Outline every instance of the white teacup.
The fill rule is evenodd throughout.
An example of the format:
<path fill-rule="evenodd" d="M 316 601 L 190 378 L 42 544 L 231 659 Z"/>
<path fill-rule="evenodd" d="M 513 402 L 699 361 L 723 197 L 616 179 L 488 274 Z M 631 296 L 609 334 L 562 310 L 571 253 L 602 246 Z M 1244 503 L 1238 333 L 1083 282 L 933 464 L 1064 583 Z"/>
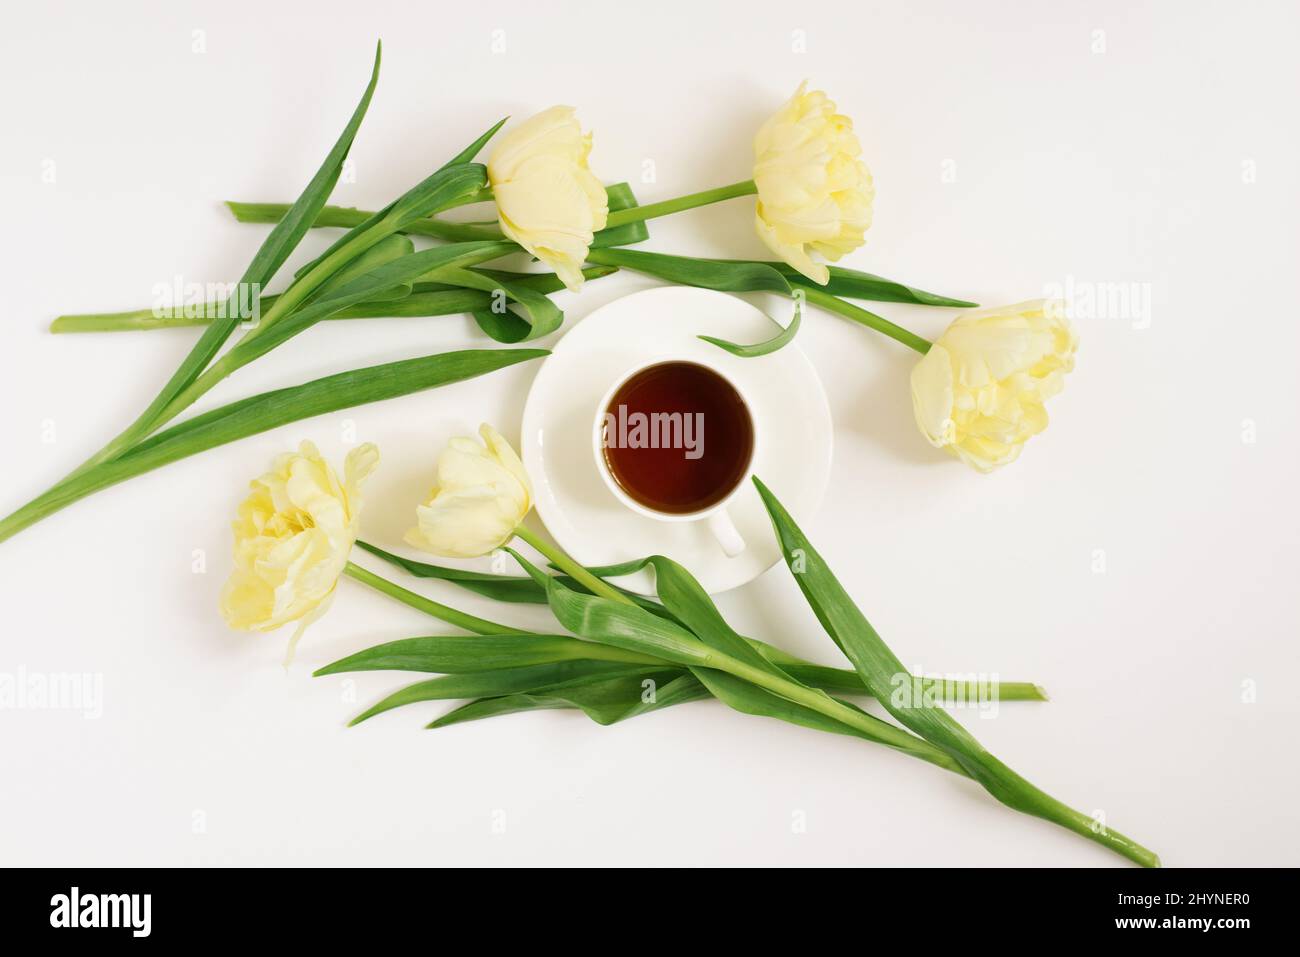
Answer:
<path fill-rule="evenodd" d="M 750 480 L 759 437 L 752 410 L 753 405 L 735 381 L 714 363 L 694 357 L 687 359 L 670 356 L 662 356 L 650 361 L 639 363 L 622 374 L 606 392 L 597 406 L 592 431 L 592 444 L 597 470 L 613 495 L 629 509 L 648 518 L 664 522 L 704 522 L 727 557 L 735 557 L 745 550 L 746 544 L 726 508 Z M 752 438 L 749 458 L 735 483 L 723 497 L 704 508 L 691 512 L 666 512 L 648 506 L 634 499 L 612 473 L 605 452 L 605 437 L 606 414 L 617 393 L 633 376 L 652 367 L 673 362 L 685 362 L 708 369 L 732 387 L 740 398 L 749 419 Z"/>

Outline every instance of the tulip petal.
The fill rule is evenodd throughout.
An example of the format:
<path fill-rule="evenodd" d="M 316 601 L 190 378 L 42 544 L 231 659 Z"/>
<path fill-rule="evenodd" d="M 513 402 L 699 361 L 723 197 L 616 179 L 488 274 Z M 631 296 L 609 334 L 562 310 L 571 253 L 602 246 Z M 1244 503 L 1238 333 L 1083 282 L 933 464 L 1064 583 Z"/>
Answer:
<path fill-rule="evenodd" d="M 527 497 L 531 500 L 531 484 L 522 462 L 513 448 L 496 429 L 487 423 L 481 423 L 480 433 L 489 451 L 496 461 L 515 476 Z"/>
<path fill-rule="evenodd" d="M 440 493 L 427 504 L 416 507 L 417 525 L 406 534 L 406 541 L 414 546 L 440 556 L 466 558 L 482 556 L 505 544 L 512 536 L 518 523 L 515 519 L 517 508 L 513 500 L 496 494 L 491 488 L 481 487 Z"/>
<path fill-rule="evenodd" d="M 913 369 L 911 376 L 911 384 L 914 412 L 919 427 L 929 442 L 937 448 L 950 444 L 954 438 L 955 425 L 952 418 L 953 408 L 953 372 L 950 356 L 943 346 L 935 344 L 921 359 Z"/>
<path fill-rule="evenodd" d="M 803 275 L 820 285 L 826 285 L 829 281 L 830 275 L 827 267 L 812 260 L 803 246 L 797 243 L 784 243 L 780 239 L 775 228 L 763 217 L 760 202 L 755 224 L 756 231 L 761 240 L 780 258 Z"/>

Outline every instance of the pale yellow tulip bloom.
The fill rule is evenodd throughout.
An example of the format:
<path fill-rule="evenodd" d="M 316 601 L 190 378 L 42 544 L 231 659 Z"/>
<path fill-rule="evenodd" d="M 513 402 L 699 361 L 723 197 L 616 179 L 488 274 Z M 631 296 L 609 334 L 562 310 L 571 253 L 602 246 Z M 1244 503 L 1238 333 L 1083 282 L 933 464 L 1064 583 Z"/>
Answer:
<path fill-rule="evenodd" d="M 1044 402 L 1063 388 L 1065 374 L 1072 370 L 1078 341 L 1075 331 L 1060 308 L 1041 300 L 961 313 L 914 368 L 910 379 L 916 423 L 932 445 L 945 449 L 983 473 L 1014 461 L 1029 438 L 1045 429 L 1048 420 Z"/>
<path fill-rule="evenodd" d="M 251 482 L 251 492 L 240 506 L 233 526 L 235 567 L 221 597 L 221 614 L 232 628 L 250 631 L 270 631 L 295 620 L 301 624 L 290 643 L 289 655 L 305 627 L 325 611 L 357 537 L 362 483 L 378 464 L 379 450 L 372 443 L 359 446 L 348 455 L 342 483 L 312 442 L 302 442 L 298 452 L 278 456 L 269 472 Z"/>
<path fill-rule="evenodd" d="M 453 438 L 438 460 L 435 486 L 428 500 L 417 508 L 417 525 L 406 534 L 405 540 L 413 546 L 440 556 L 466 558 L 485 555 L 508 542 L 532 507 L 531 486 L 520 459 L 506 440 L 489 425 L 483 423 L 479 428 L 483 443 L 468 437 Z"/>
<path fill-rule="evenodd" d="M 871 222 L 874 188 L 871 174 L 860 158 L 861 148 L 848 117 L 836 113 L 836 106 L 822 91 L 806 91 L 806 82 L 759 130 L 754 141 L 755 160 L 753 178 L 758 194 L 755 225 L 759 236 L 774 253 L 805 276 L 823 286 L 830 280 L 826 265 L 813 259 L 814 254 L 833 262 L 862 245 Z"/>
<path fill-rule="evenodd" d="M 582 266 L 596 232 L 604 228 L 608 214 L 607 191 L 587 166 L 592 136 L 583 134 L 573 107 L 555 106 L 532 117 L 499 138 L 486 166 L 503 233 L 553 269 L 568 289 L 576 291 L 583 285 Z"/>

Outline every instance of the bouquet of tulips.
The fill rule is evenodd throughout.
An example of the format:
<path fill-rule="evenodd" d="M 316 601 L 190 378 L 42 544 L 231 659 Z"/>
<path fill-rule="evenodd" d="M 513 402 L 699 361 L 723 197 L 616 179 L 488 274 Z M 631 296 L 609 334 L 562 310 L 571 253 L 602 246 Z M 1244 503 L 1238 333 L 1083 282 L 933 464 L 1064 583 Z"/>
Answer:
<path fill-rule="evenodd" d="M 544 349 L 513 347 L 559 331 L 565 317 L 549 294 L 628 268 L 677 283 L 731 292 L 774 291 L 796 301 L 793 321 L 764 343 L 711 342 L 740 356 L 767 355 L 795 338 L 804 302 L 883 333 L 922 355 L 911 376 L 915 417 L 925 439 L 984 472 L 1008 463 L 1047 422 L 1043 406 L 1072 367 L 1077 338 L 1059 308 L 1040 301 L 986 310 L 870 274 L 828 265 L 863 244 L 875 191 L 851 123 L 824 94 L 803 87 L 756 133 L 753 179 L 642 206 L 625 183 L 605 187 L 588 166 L 591 142 L 570 107 L 553 107 L 500 134 L 504 119 L 384 208 L 370 212 L 326 205 L 375 89 L 380 63 L 378 50 L 369 84 L 338 140 L 299 198 L 291 204 L 229 203 L 238 220 L 275 225 L 226 300 L 129 312 L 60 316 L 54 332 L 142 330 L 194 325 L 204 327 L 193 349 L 145 410 L 79 468 L 0 522 L 0 542 L 83 497 L 171 462 L 300 419 L 431 388 L 548 355 Z M 989 754 L 941 706 L 978 692 L 1007 700 L 1044 700 L 1038 685 L 1011 682 L 980 689 L 910 675 L 873 629 L 772 492 L 755 478 L 783 554 L 814 614 L 853 668 L 819 666 L 732 630 L 689 570 L 659 555 L 610 569 L 585 568 L 524 524 L 532 506 L 531 484 L 516 453 L 496 431 L 484 425 L 481 440 L 456 438 L 440 458 L 434 492 L 416 511 L 406 544 L 437 555 L 472 559 L 505 549 L 520 563 L 521 576 L 489 574 L 414 561 L 358 540 L 362 485 L 380 459 L 372 444 L 353 449 L 340 477 L 309 442 L 276 460 L 238 510 L 233 573 L 222 595 L 221 613 L 233 628 L 263 632 L 294 624 L 289 657 L 306 626 L 326 611 L 341 577 L 348 576 L 470 634 L 411 638 L 366 649 L 316 673 L 385 669 L 437 673 L 380 701 L 354 720 L 418 701 L 469 699 L 429 727 L 538 708 L 578 708 L 602 725 L 709 696 L 739 710 L 881 743 L 973 780 L 1006 805 L 1061 825 L 1146 866 L 1159 863 L 1151 851 L 1041 792 Z M 187 410 L 216 384 L 322 320 L 434 316 L 469 312 L 496 347 L 416 357 L 286 386 L 186 417 Z M 627 248 L 649 239 L 648 220 L 746 195 L 755 197 L 755 228 L 777 260 L 703 259 Z M 352 562 L 354 546 L 421 578 L 437 578 L 500 601 L 548 604 L 559 626 L 554 634 L 526 632 L 434 602 Z M 908 303 L 964 310 L 936 343 L 932 343 L 848 300 Z M 342 228 L 326 251 L 297 270 L 277 294 L 262 295 L 309 229 Z M 606 581 L 642 568 L 653 569 L 658 600 L 628 592 Z M 462 222 L 447 213 L 487 201 L 495 204 L 495 221 Z M 509 271 L 490 264 L 522 252 L 547 270 Z M 898 723 L 876 719 L 844 696 L 873 696 Z M 541 568 L 510 547 L 517 538 L 547 560 Z"/>
<path fill-rule="evenodd" d="M 870 222 L 874 188 L 850 122 L 823 93 L 800 89 L 756 134 L 753 179 L 640 207 L 626 183 L 603 187 L 589 168 L 590 135 L 584 135 L 571 107 L 553 106 L 497 138 L 485 166 L 474 161 L 506 122 L 499 122 L 435 172 L 378 212 L 326 206 L 375 89 L 381 59 L 377 50 L 370 83 L 339 138 L 300 197 L 293 204 L 228 203 L 240 221 L 276 224 L 227 300 L 113 313 L 59 316 L 51 329 L 61 333 L 205 326 L 196 344 L 150 405 L 116 437 L 55 486 L 0 521 L 0 541 L 99 490 L 182 458 L 292 421 L 437 386 L 544 356 L 541 349 L 474 349 L 357 369 L 243 399 L 187 420 L 175 421 L 216 384 L 322 320 L 471 313 L 488 338 L 513 346 L 557 332 L 565 316 L 548 294 L 626 267 L 673 282 L 731 292 L 764 291 L 791 296 L 885 334 L 923 355 L 911 375 L 916 421 L 926 439 L 983 472 L 1012 462 L 1027 439 L 1046 427 L 1045 400 L 1060 390 L 1078 341 L 1060 308 L 1042 301 L 962 313 L 935 344 L 847 300 L 853 299 L 965 308 L 975 303 L 936 295 L 871 274 L 826 265 L 860 246 Z M 646 221 L 703 205 L 756 194 L 755 230 L 780 261 L 702 259 L 624 248 L 647 240 Z M 320 256 L 299 269 L 279 295 L 260 295 L 310 228 L 341 227 L 346 231 Z M 717 345 L 745 357 L 767 354 L 791 341 L 799 326 L 796 320 L 766 343 Z M 497 223 L 450 221 L 449 210 L 489 201 L 496 205 Z M 523 251 L 553 272 L 505 272 L 485 265 Z M 428 237 L 438 244 L 417 251 L 411 237 Z M 247 326 L 234 344 L 222 351 L 240 325 Z"/>
<path fill-rule="evenodd" d="M 222 612 L 233 627 L 260 631 L 299 622 L 290 646 L 327 606 L 343 574 L 463 631 L 466 636 L 419 636 L 378 645 L 321 668 L 316 675 L 379 669 L 441 674 L 400 689 L 353 718 L 353 724 L 394 708 L 432 700 L 471 699 L 427 725 L 430 729 L 498 715 L 549 708 L 577 708 L 602 725 L 710 696 L 737 710 L 880 743 L 975 781 L 1008 807 L 1052 821 L 1145 866 L 1158 866 L 1158 857 L 1139 843 L 1045 794 L 990 754 L 941 706 L 948 700 L 970 700 L 976 694 L 1009 700 L 1046 700 L 1042 688 L 1030 683 L 1002 683 L 987 687 L 912 676 L 880 638 L 794 520 L 760 478 L 754 478 L 786 562 L 819 623 L 853 666 L 851 670 L 816 665 L 733 630 L 690 571 L 662 555 L 603 570 L 584 567 L 524 523 L 532 508 L 531 483 L 515 451 L 495 429 L 483 424 L 480 439 L 454 438 L 438 460 L 435 488 L 427 502 L 417 505 L 407 544 L 437 555 L 470 559 L 505 549 L 526 575 L 487 574 L 410 560 L 356 539 L 363 481 L 378 463 L 378 449 L 367 443 L 349 453 L 342 481 L 309 442 L 278 459 L 270 472 L 255 480 L 235 523 L 235 570 L 223 593 Z M 501 601 L 545 603 L 566 633 L 539 634 L 481 618 L 428 599 L 350 561 L 354 545 L 418 577 L 440 579 Z M 605 580 L 647 567 L 654 570 L 657 601 L 621 589 Z M 890 724 L 837 695 L 872 696 L 898 721 Z M 533 547 L 550 565 L 539 567 L 510 546 L 517 539 Z"/>

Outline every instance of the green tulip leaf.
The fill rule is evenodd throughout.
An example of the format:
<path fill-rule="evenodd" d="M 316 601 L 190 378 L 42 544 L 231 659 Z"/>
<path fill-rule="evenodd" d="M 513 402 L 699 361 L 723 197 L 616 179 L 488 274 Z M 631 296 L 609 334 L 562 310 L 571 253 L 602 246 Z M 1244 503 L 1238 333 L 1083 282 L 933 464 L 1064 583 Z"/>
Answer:
<path fill-rule="evenodd" d="M 727 262 L 624 249 L 593 249 L 588 256 L 589 261 L 599 264 L 615 266 L 649 274 L 676 283 L 729 292 L 771 291 L 787 295 L 792 295 L 791 285 L 779 271 L 766 264 L 750 262 Z"/>
<path fill-rule="evenodd" d="M 310 299 L 318 302 L 328 298 L 352 281 L 361 278 L 379 267 L 414 253 L 415 249 L 412 240 L 407 236 L 395 234 L 385 237 L 359 254 L 321 284 Z M 385 299 L 397 299 L 409 294 L 413 287 L 413 281 L 403 283 L 388 290 L 378 290 L 369 302 L 381 297 Z"/>
<path fill-rule="evenodd" d="M 341 309 L 370 299 L 375 295 L 398 285 L 410 282 L 434 269 L 460 262 L 476 260 L 484 255 L 500 254 L 508 245 L 500 242 L 478 242 L 446 245 L 411 253 L 380 264 L 329 293 L 313 300 L 309 303 L 253 330 L 236 344 L 222 360 L 234 369 L 243 366 L 275 348 Z"/>
<path fill-rule="evenodd" d="M 625 603 L 569 589 L 555 577 L 547 575 L 514 550 L 505 548 L 534 580 L 545 587 L 550 608 L 559 622 L 567 629 L 578 636 L 626 650 L 654 656 L 670 663 L 690 666 L 708 663 L 711 658 L 709 648 L 682 626 L 652 613 L 631 602 Z"/>
<path fill-rule="evenodd" d="M 240 280 L 237 288 L 260 288 L 268 284 L 314 223 L 341 173 L 343 164 L 370 103 L 377 83 L 381 61 L 382 45 L 377 45 L 370 81 L 350 119 L 319 169 L 297 200 L 287 209 L 264 241 Z M 238 309 L 225 309 L 221 317 L 208 324 L 203 334 L 140 419 L 146 423 L 164 410 L 199 376 L 218 353 L 239 322 Z"/>
<path fill-rule="evenodd" d="M 547 295 L 531 286 L 490 276 L 473 269 L 449 267 L 436 271 L 432 278 L 488 293 L 492 303 L 486 308 L 473 311 L 473 315 L 482 330 L 497 341 L 510 344 L 535 339 L 552 333 L 563 324 L 564 314 Z M 519 307 L 518 314 L 506 307 L 507 300 Z"/>
<path fill-rule="evenodd" d="M 566 688 L 481 698 L 457 708 L 426 726 L 434 730 L 469 721 L 508 714 L 553 709 L 579 709 L 600 725 L 608 725 L 675 705 L 708 698 L 711 693 L 689 673 L 654 672 L 647 670 L 639 673 L 572 685 Z"/>
<path fill-rule="evenodd" d="M 591 249 L 602 249 L 617 246 L 633 245 L 649 239 L 649 231 L 646 222 L 640 221 L 616 227 L 608 227 L 594 234 Z M 608 208 L 611 213 L 638 206 L 638 202 L 629 184 L 623 182 L 606 187 Z"/>
<path fill-rule="evenodd" d="M 417 577 L 447 581 L 480 595 L 504 602 L 531 604 L 548 604 L 545 586 L 526 576 L 512 576 L 475 572 L 411 560 L 394 554 L 359 539 L 356 545 Z M 643 596 L 624 589 L 617 589 L 625 596 L 653 614 L 671 617 L 670 613 L 660 605 Z M 646 565 L 646 560 L 615 567 L 613 571 L 605 569 L 593 571 L 602 576 L 633 573 Z M 567 576 L 560 576 L 562 583 L 569 587 L 586 591 L 582 585 Z"/>
<path fill-rule="evenodd" d="M 790 324 L 768 340 L 749 345 L 744 345 L 701 334 L 698 338 L 717 346 L 732 354 L 742 358 L 752 358 L 774 353 L 792 342 L 797 334 L 801 323 L 801 297 L 796 297 L 794 314 Z"/>
<path fill-rule="evenodd" d="M 443 169 L 456 165 L 472 163 L 476 159 L 483 148 L 507 121 L 510 117 L 503 117 L 463 150 L 444 165 Z"/>
<path fill-rule="evenodd" d="M 903 303 L 939 307 L 964 308 L 978 306 L 974 302 L 934 294 L 872 274 L 836 266 L 828 266 L 831 280 L 825 285 L 816 284 L 784 262 L 741 260 L 714 260 L 721 262 L 761 262 L 779 272 L 793 284 L 819 289 L 830 295 L 853 299 Z"/>
<path fill-rule="evenodd" d="M 645 667 L 605 662 L 558 662 L 524 667 L 472 673 L 446 675 L 412 684 L 386 697 L 351 720 L 350 727 L 380 713 L 417 702 L 499 696 L 524 692 L 546 692 L 591 684 L 594 679 L 605 680 L 618 677 L 639 676 L 645 671 Z"/>
<path fill-rule="evenodd" d="M 178 460 L 286 424 L 319 415 L 401 396 L 473 377 L 548 354 L 544 349 L 470 350 L 433 355 L 352 370 L 246 398 L 193 417 L 145 439 L 123 455 L 73 479 L 61 494 L 59 507 L 120 482 Z"/>
<path fill-rule="evenodd" d="M 330 664 L 316 671 L 315 676 L 346 672 L 381 670 L 415 671 L 451 674 L 470 673 L 564 662 L 587 661 L 666 667 L 663 661 L 565 635 L 521 634 L 486 634 L 467 636 L 425 636 L 398 640 L 375 646 Z"/>
<path fill-rule="evenodd" d="M 876 632 L 786 510 L 761 480 L 753 479 L 771 519 L 783 554 L 803 595 L 824 629 L 854 666 L 869 691 L 901 725 L 952 757 L 968 775 L 978 782 L 994 797 L 1011 808 L 1048 820 L 1103 845 L 1144 866 L 1158 866 L 1158 858 L 1148 850 L 1115 830 L 1096 828 L 1094 818 L 1070 808 L 1035 787 L 989 753 L 948 712 L 916 695 L 895 695 L 901 675 L 910 680 L 910 674 Z"/>

